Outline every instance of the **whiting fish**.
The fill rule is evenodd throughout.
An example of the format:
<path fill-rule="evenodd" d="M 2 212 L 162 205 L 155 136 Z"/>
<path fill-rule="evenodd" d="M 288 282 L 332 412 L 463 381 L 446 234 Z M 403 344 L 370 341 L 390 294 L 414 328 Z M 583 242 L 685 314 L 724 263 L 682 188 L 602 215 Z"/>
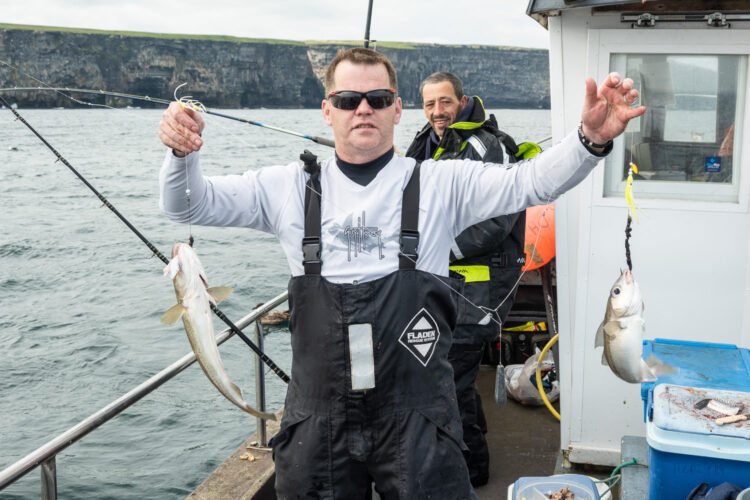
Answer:
<path fill-rule="evenodd" d="M 220 357 L 214 333 L 210 303 L 215 304 L 227 298 L 233 290 L 228 287 L 208 288 L 205 271 L 193 248 L 184 243 L 176 243 L 173 248 L 171 261 L 163 272 L 173 280 L 178 303 L 167 311 L 160 320 L 165 324 L 172 325 L 182 318 L 185 330 L 193 351 L 205 374 L 217 389 L 230 401 L 243 410 L 255 416 L 276 421 L 275 415 L 258 411 L 247 403 L 243 398 L 241 390 L 229 380 Z"/>
<path fill-rule="evenodd" d="M 676 372 L 675 368 L 661 361 L 652 354 L 645 362 L 642 358 L 643 354 L 643 338 L 645 322 L 642 318 L 644 304 L 639 287 L 630 270 L 624 270 L 611 288 L 604 318 L 596 334 L 595 347 L 603 347 L 602 364 L 608 365 L 614 374 L 626 382 L 635 383 L 654 381 L 661 375 L 668 375 Z"/>

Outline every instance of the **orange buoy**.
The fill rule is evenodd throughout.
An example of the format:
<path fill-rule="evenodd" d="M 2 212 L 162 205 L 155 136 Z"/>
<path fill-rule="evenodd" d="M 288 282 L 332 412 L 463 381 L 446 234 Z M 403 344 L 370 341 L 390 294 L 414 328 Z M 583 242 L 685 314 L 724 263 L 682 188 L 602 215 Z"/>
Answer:
<path fill-rule="evenodd" d="M 526 264 L 523 268 L 523 272 L 536 269 L 548 263 L 551 259 L 555 257 L 555 235 L 554 212 L 554 202 L 547 205 L 530 207 L 526 209 L 526 220 L 524 250 L 525 250 Z"/>

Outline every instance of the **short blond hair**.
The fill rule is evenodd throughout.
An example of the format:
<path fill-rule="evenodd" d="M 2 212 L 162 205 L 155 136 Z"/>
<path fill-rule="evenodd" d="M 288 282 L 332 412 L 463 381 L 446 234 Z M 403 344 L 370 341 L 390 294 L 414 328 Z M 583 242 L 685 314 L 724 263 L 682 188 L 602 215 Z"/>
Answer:
<path fill-rule="evenodd" d="M 325 76 L 325 89 L 326 95 L 335 89 L 334 73 L 338 64 L 344 61 L 348 61 L 353 64 L 370 65 L 384 64 L 389 77 L 389 84 L 394 90 L 398 91 L 396 71 L 389 59 L 382 54 L 373 50 L 366 48 L 359 47 L 346 50 L 341 50 L 328 65 Z"/>

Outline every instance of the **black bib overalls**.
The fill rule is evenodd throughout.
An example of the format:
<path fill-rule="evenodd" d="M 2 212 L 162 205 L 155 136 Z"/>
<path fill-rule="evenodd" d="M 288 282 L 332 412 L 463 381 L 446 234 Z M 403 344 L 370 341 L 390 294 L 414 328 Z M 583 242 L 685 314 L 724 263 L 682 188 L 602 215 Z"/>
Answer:
<path fill-rule="evenodd" d="M 418 239 L 419 169 L 417 165 L 404 194 L 402 209 L 401 253 L 399 270 L 376 280 L 357 284 L 334 284 L 320 276 L 320 195 L 319 168 L 307 168 L 312 171 L 305 197 L 305 275 L 293 277 L 289 285 L 290 326 L 293 357 L 292 370 L 281 428 L 272 443 L 276 468 L 276 495 L 281 498 L 365 499 L 372 480 L 383 499 L 475 499 L 463 456 L 462 428 L 456 403 L 452 370 L 447 358 L 456 317 L 456 296 L 450 287 L 460 287 L 460 280 L 440 277 L 415 269 Z"/>

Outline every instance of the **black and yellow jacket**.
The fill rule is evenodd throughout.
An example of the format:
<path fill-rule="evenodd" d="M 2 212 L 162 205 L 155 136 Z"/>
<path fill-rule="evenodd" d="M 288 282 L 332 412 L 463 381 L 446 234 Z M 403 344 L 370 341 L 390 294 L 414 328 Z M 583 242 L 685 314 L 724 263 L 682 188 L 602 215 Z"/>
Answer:
<path fill-rule="evenodd" d="M 464 300 L 460 301 L 458 325 L 454 334 L 454 342 L 459 343 L 477 344 L 495 338 L 501 332 L 498 324 L 488 318 L 489 313 L 495 320 L 504 321 L 512 305 L 515 294 L 514 286 L 524 264 L 525 211 L 487 220 L 466 229 L 456 239 L 451 250 L 451 269 L 462 274 L 466 280 L 465 295 L 472 303 L 486 309 L 478 309 Z M 523 154 L 512 138 L 498 129 L 494 116 L 487 120 L 481 100 L 475 96 L 473 109 L 467 121 L 453 123 L 445 132 L 432 157 L 439 160 L 456 159 L 469 159 L 492 163 L 515 163 Z M 420 160 L 425 159 L 427 143 L 430 139 L 431 127 L 429 123 L 417 134 L 405 155 Z M 497 312 L 492 312 L 506 297 L 509 296 Z"/>

